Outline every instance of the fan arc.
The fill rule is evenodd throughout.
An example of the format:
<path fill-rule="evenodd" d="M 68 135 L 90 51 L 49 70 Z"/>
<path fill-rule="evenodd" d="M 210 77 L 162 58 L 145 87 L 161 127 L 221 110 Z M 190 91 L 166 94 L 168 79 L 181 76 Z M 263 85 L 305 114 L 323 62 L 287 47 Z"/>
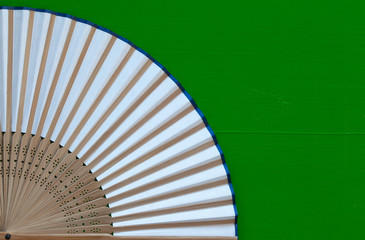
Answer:
<path fill-rule="evenodd" d="M 219 146 L 207 122 L 191 98 L 176 80 L 158 63 L 147 54 L 125 39 L 89 22 L 66 15 L 34 9 L 3 7 L 0 11 L 0 139 L 0 180 L 0 236 L 15 239 L 61 239 L 67 235 L 90 239 L 99 237 L 129 239 L 236 239 L 236 209 L 228 171 Z"/>

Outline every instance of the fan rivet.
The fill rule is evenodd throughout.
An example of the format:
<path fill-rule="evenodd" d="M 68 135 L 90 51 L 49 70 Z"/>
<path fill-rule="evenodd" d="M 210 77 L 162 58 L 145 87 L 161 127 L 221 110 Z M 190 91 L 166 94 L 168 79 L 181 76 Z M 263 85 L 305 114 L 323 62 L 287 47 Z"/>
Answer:
<path fill-rule="evenodd" d="M 11 235 L 10 234 L 6 234 L 5 237 L 5 239 L 10 239 L 11 237 Z"/>

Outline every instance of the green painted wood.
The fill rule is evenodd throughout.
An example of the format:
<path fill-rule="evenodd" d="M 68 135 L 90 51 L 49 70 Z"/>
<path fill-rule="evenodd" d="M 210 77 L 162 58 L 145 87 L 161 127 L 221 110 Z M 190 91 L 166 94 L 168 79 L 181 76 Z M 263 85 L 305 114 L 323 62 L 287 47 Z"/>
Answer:
<path fill-rule="evenodd" d="M 78 0 L 2 0 L 0 5 L 24 6 L 48 9 L 69 14 L 95 22 L 127 38 L 150 54 L 166 67 L 186 88 L 206 116 L 225 154 L 236 194 L 239 216 L 239 237 L 246 240 L 287 239 L 353 239 L 364 239 L 365 233 L 365 93 L 365 31 L 364 4 L 359 1 L 313 1 L 229 0 L 225 1 L 205 0 L 166 1 Z"/>

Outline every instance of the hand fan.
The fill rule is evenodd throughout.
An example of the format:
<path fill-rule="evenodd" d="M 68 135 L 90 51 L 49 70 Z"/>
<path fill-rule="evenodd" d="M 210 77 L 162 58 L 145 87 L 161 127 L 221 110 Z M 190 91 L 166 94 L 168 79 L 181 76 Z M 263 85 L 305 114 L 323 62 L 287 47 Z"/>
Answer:
<path fill-rule="evenodd" d="M 122 37 L 89 22 L 66 15 L 43 10 L 3 7 L 0 11 L 0 111 L 1 138 L 0 171 L 1 176 L 0 191 L 0 229 L 6 239 L 91 239 L 96 238 L 147 239 L 236 239 L 236 208 L 228 171 L 219 146 L 206 120 L 191 98 L 176 80 L 158 63 L 140 49 Z"/>

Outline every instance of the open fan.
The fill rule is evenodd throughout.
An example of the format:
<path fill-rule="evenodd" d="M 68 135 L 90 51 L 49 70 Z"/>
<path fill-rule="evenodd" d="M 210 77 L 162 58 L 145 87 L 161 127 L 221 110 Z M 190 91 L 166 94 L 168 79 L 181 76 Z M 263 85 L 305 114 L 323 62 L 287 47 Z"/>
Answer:
<path fill-rule="evenodd" d="M 125 39 L 89 22 L 66 15 L 42 10 L 4 7 L 0 11 L 0 101 L 1 141 L 0 228 L 5 238 L 20 239 L 84 239 L 101 238 L 155 239 L 236 239 L 236 213 L 233 193 L 227 168 L 218 144 L 206 120 L 190 97 L 177 81 L 160 65 L 144 52 Z"/>

